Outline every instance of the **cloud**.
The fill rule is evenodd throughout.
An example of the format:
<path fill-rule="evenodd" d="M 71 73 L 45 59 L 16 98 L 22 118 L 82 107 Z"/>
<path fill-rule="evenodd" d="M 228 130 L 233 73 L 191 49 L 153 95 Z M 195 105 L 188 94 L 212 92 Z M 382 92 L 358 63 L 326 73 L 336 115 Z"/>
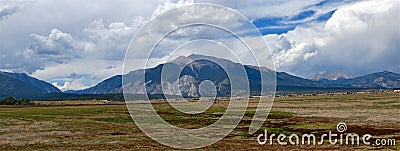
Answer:
<path fill-rule="evenodd" d="M 46 79 L 51 82 L 70 81 L 74 79 L 73 77 L 64 76 L 73 73 L 77 73 L 84 75 L 82 83 L 88 86 L 92 86 L 105 79 L 118 74 L 122 74 L 122 62 L 123 60 L 130 41 L 139 28 L 148 20 L 140 16 L 133 17 L 133 21 L 128 24 L 124 22 L 111 22 L 107 24 L 101 19 L 94 20 L 87 25 L 81 30 L 72 35 L 54 28 L 48 36 L 42 36 L 35 34 L 31 35 L 32 41 L 32 47 L 25 53 L 29 54 L 25 56 L 39 56 L 46 58 L 50 61 L 54 60 L 54 63 L 48 63 L 44 68 L 35 70 L 32 75 L 41 79 Z M 173 8 L 183 6 L 194 2 L 180 1 L 174 4 L 168 1 L 164 4 L 159 6 L 154 12 L 154 14 L 161 13 Z M 140 58 L 133 60 L 135 65 L 140 63 L 138 62 L 145 62 L 147 58 Z M 134 70 L 141 68 L 139 67 L 135 67 L 131 69 Z M 158 64 L 151 63 L 150 66 L 154 66 Z M 58 58 L 51 59 L 53 56 Z M 60 60 L 64 60 L 64 62 L 60 62 Z"/>
<path fill-rule="evenodd" d="M 96 20 L 90 23 L 88 27 L 84 28 L 81 33 L 82 35 L 82 41 L 86 41 L 87 45 L 91 45 L 83 54 L 89 58 L 105 59 L 114 60 L 122 60 L 128 47 L 129 43 L 132 38 L 134 34 L 144 23 L 144 18 L 140 17 L 141 16 L 136 16 L 131 24 L 128 25 L 123 22 L 111 22 L 108 26 L 104 24 L 104 20 Z"/>
<path fill-rule="evenodd" d="M 137 37 L 137 42 L 141 45 L 131 50 L 136 54 L 135 58 L 145 58 L 145 52 L 152 49 L 155 43 L 160 40 L 151 57 L 161 58 L 171 53 L 174 49 L 188 41 L 200 39 L 204 39 L 223 40 L 227 38 L 232 38 L 231 34 L 223 29 L 234 32 L 240 36 L 245 36 L 248 32 L 246 27 L 251 26 L 248 24 L 244 24 L 248 21 L 242 18 L 242 16 L 234 13 L 231 13 L 230 10 L 222 9 L 218 7 L 214 7 L 198 6 L 202 11 L 187 9 L 191 7 L 182 7 L 174 12 L 168 12 L 161 15 L 156 20 L 152 20 L 145 26 L 141 30 L 143 31 Z M 178 1 L 178 3 L 174 5 L 167 3 L 162 7 L 158 7 L 163 9 L 183 6 L 192 4 L 194 1 Z M 205 23 L 209 25 L 193 25 L 193 23 Z M 164 11 L 155 11 L 156 13 L 161 12 L 166 12 Z M 186 25 L 191 24 L 191 27 Z M 222 27 L 222 29 L 217 27 Z M 168 33 L 168 35 L 164 34 Z"/>
<path fill-rule="evenodd" d="M 25 52 L 29 54 L 30 55 L 26 55 L 32 57 L 37 57 L 48 60 L 51 60 L 58 63 L 62 63 L 66 60 L 76 58 L 80 56 L 78 53 L 84 49 L 84 48 L 79 42 L 75 41 L 73 37 L 69 34 L 61 31 L 57 29 L 52 29 L 49 35 L 47 36 L 43 36 L 35 34 L 31 34 L 30 37 L 32 40 L 30 48 Z"/>
<path fill-rule="evenodd" d="M 194 0 L 180 0 L 176 2 L 175 3 L 170 1 L 166 1 L 164 4 L 157 6 L 157 8 L 153 11 L 152 18 L 154 18 L 154 17 L 159 15 L 165 12 L 174 8 L 195 4 Z"/>
<path fill-rule="evenodd" d="M 356 74 L 364 74 L 376 71 L 388 70 L 396 72 L 400 72 L 399 66 L 400 62 L 399 58 L 400 54 L 399 50 L 400 32 L 398 27 L 400 8 L 400 2 L 396 1 L 385 1 L 371 0 L 369 1 L 362 1 L 357 3 L 345 5 L 339 8 L 326 23 L 312 24 L 308 27 L 298 27 L 292 31 L 279 35 L 266 35 L 265 39 L 274 53 L 276 64 L 278 69 L 306 77 L 310 74 L 327 70 L 340 71 Z"/>
<path fill-rule="evenodd" d="M 82 83 L 87 86 L 94 86 L 99 82 L 117 74 L 122 74 L 122 61 L 99 60 L 78 59 L 66 64 L 57 64 L 49 65 L 42 69 L 36 71 L 31 75 L 40 79 L 46 79 L 51 83 L 55 82 L 59 83 L 63 83 L 65 81 L 72 81 L 75 79 L 83 79 Z M 77 76 L 70 76 L 75 75 Z M 112 68 L 109 67 L 112 66 Z"/>
<path fill-rule="evenodd" d="M 68 87 L 77 88 L 79 84 L 76 80 L 83 79 L 79 82 L 86 86 L 92 86 L 108 77 L 122 73 L 122 62 L 127 48 L 131 39 L 140 28 L 144 24 L 156 16 L 173 8 L 193 4 L 194 0 L 181 0 L 177 1 L 161 0 L 157 1 L 137 0 L 122 0 L 114 2 L 102 0 L 96 2 L 72 0 L 66 1 L 50 1 L 44 0 L 15 3 L 0 4 L 0 70 L 29 73 L 36 77 L 65 86 L 65 82 L 70 82 Z M 261 24 L 259 29 L 278 30 L 284 28 L 283 32 L 263 36 L 273 52 L 278 69 L 303 76 L 325 70 L 338 70 L 355 74 L 361 74 L 375 71 L 388 70 L 400 72 L 399 45 L 399 1 L 357 1 L 347 0 L 343 1 L 313 0 L 288 1 L 284 0 L 270 1 L 254 0 L 256 1 L 199 0 L 195 2 L 209 2 L 233 8 L 256 21 L 266 19 L 281 19 L 275 24 Z M 229 43 L 230 39 L 208 28 L 202 27 L 194 27 L 179 30 L 161 42 L 150 66 L 167 61 L 165 56 L 178 46 L 186 41 L 215 35 L 214 39 Z M 166 26 L 172 23 L 181 23 L 189 21 L 205 21 L 200 18 L 186 14 L 180 14 L 179 20 L 172 20 L 167 17 L 158 24 L 153 26 L 158 30 L 149 31 L 142 43 L 149 44 L 143 47 L 152 47 L 146 40 L 157 38 L 165 32 Z M 240 22 L 234 22 L 235 17 L 218 14 L 208 14 L 205 20 L 235 28 L 238 32 L 243 32 Z M 135 60 L 130 60 L 134 63 L 142 63 L 147 56 L 140 56 L 140 50 Z M 214 47 L 205 45 L 192 47 L 199 49 L 210 49 Z M 201 12 L 196 16 L 206 16 L 208 11 Z M 231 42 L 231 47 L 240 47 L 235 42 Z M 248 35 L 245 39 L 251 41 L 252 37 Z M 73 72 L 78 76 L 70 77 Z M 131 70 L 138 69 L 134 66 Z"/>
<path fill-rule="evenodd" d="M 86 86 L 82 83 L 83 81 L 83 79 L 76 79 L 71 82 L 69 81 L 64 82 L 62 85 L 60 85 L 56 82 L 52 83 L 52 85 L 58 88 L 63 91 L 72 90 L 78 90 L 87 88 L 87 86 Z"/>
<path fill-rule="evenodd" d="M 123 59 L 130 40 L 138 29 L 144 22 L 142 17 L 137 16 L 129 26 L 122 22 L 111 22 L 108 26 L 104 24 L 104 20 L 93 20 L 90 24 L 77 34 L 74 36 L 68 33 L 63 32 L 58 29 L 52 29 L 48 36 L 43 36 L 36 34 L 30 34 L 31 43 L 30 47 L 23 53 L 28 57 L 42 58 L 49 62 L 64 63 L 81 58 L 107 60 L 121 60 Z"/>
<path fill-rule="evenodd" d="M 264 37 L 266 38 L 265 39 L 268 43 L 269 48 L 273 51 L 275 58 L 274 57 L 275 64 L 279 70 L 279 68 L 281 68 L 295 66 L 302 63 L 306 61 L 310 58 L 316 56 L 318 52 L 316 47 L 315 44 L 311 43 L 304 42 L 290 41 L 283 35 L 268 35 Z"/>
<path fill-rule="evenodd" d="M 49 0 L 33 1 L 6 1 L 0 1 L 0 9 L 2 13 L 0 24 L 0 52 L 7 57 L 1 57 L 0 64 L 0 69 L 12 70 L 16 72 L 24 72 L 31 73 L 39 69 L 42 69 L 49 65 L 56 63 L 65 63 L 71 61 L 70 56 L 78 55 L 85 57 L 87 55 L 93 57 L 106 58 L 111 55 L 115 60 L 115 56 L 122 56 L 109 52 L 101 56 L 101 52 L 95 53 L 98 48 L 96 41 L 90 41 L 87 34 L 83 32 L 84 28 L 89 28 L 88 25 L 92 22 L 101 19 L 106 29 L 115 29 L 120 27 L 123 22 L 126 26 L 130 26 L 134 20 L 134 16 L 140 16 L 144 18 L 150 17 L 154 9 L 160 4 L 164 3 L 164 1 L 130 0 L 120 0 L 116 2 L 111 2 L 106 0 L 92 1 L 68 0 L 53 1 Z M 58 41 L 51 39 L 53 35 L 64 35 L 62 34 L 70 35 L 72 39 L 64 36 Z M 68 55 L 61 51 L 68 52 L 70 48 L 79 48 L 72 53 Z M 115 51 L 125 51 L 116 49 L 109 47 L 101 51 L 111 51 L 112 48 Z M 129 37 L 126 41 L 130 40 L 134 33 L 134 30 Z M 61 48 L 60 52 L 55 49 Z M 118 48 L 123 47 L 121 43 Z M 57 61 L 58 57 L 62 61 Z M 113 40 L 118 42 L 118 39 Z M 111 27 L 107 26 L 113 24 Z"/>
<path fill-rule="evenodd" d="M 4 6 L 0 6 L 0 21 L 1 21 L 7 18 L 7 16 L 9 16 L 17 12 L 18 7 L 9 5 L 2 5 Z"/>
<path fill-rule="evenodd" d="M 325 21 L 325 20 L 330 18 L 330 14 L 335 11 L 339 8 L 345 5 L 352 4 L 357 2 L 357 0 L 343 0 L 337 1 L 327 0 L 323 0 L 321 1 L 315 1 L 316 3 L 311 4 L 308 6 L 303 7 L 303 9 L 300 9 L 298 13 L 291 16 L 289 16 L 282 22 L 285 24 L 296 24 L 307 23 L 315 21 Z"/>

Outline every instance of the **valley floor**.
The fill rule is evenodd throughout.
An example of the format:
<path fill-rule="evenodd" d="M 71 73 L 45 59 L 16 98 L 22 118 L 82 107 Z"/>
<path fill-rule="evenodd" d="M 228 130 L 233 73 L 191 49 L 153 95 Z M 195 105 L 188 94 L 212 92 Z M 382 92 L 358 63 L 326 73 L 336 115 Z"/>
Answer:
<path fill-rule="evenodd" d="M 400 93 L 386 93 L 382 94 L 359 94 L 324 96 L 312 96 L 282 97 L 276 98 L 269 116 L 259 131 L 253 135 L 247 133 L 257 101 L 252 99 L 244 118 L 236 129 L 221 141 L 199 150 L 343 150 L 363 150 L 367 149 L 378 150 L 400 150 Z M 59 102 L 55 104 L 48 102 L 39 102 L 48 106 L 0 106 L 0 150 L 135 150 L 139 149 L 154 150 L 175 150 L 160 144 L 147 137 L 133 122 L 124 104 L 84 101 L 79 102 Z M 337 132 L 336 127 L 339 122 L 344 122 L 348 125 L 346 133 L 369 134 L 373 136 L 372 140 L 383 138 L 396 140 L 396 146 L 337 145 L 331 145 L 327 142 L 322 145 L 280 145 L 276 143 L 261 145 L 257 144 L 257 136 L 266 130 L 270 133 L 279 134 L 323 134 L 329 131 Z M 186 115 L 176 111 L 164 101 L 154 101 L 154 107 L 165 120 L 174 125 L 186 128 L 197 128 L 206 126 L 214 122 L 224 113 L 229 100 L 222 100 L 217 104 L 215 104 L 203 114 L 195 116 Z"/>

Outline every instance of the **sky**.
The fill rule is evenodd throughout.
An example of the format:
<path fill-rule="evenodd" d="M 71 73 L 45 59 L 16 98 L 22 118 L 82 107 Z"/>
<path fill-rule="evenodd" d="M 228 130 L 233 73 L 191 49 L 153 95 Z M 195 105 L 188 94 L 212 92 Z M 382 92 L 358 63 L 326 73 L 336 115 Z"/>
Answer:
<path fill-rule="evenodd" d="M 233 2 L 229 0 L 119 0 L 112 1 L 106 0 L 90 0 L 86 1 L 76 0 L 37 0 L 33 1 L 5 0 L 0 0 L 0 71 L 24 73 L 51 83 L 62 90 L 76 90 L 93 86 L 105 79 L 118 74 L 122 74 L 123 62 L 129 43 L 142 26 L 157 16 L 171 9 L 197 3 L 210 3 L 228 7 L 242 14 L 250 20 L 260 32 L 272 54 L 276 70 L 307 78 L 313 74 L 325 71 L 343 72 L 350 74 L 362 75 L 374 72 L 389 71 L 400 73 L 400 1 L 394 0 L 295 0 L 291 1 L 283 0 L 258 0 L 246 1 L 238 0 Z M 194 35 L 198 37 L 211 34 L 208 30 L 199 29 L 195 30 L 183 30 L 168 39 L 170 43 L 166 43 L 162 48 L 170 48 L 185 36 Z M 232 18 L 217 15 L 209 19 L 215 22 L 231 22 Z M 165 55 L 166 50 L 154 55 L 156 62 L 166 61 Z M 193 19 L 193 15 L 179 18 L 181 22 Z M 177 21 L 165 19 L 162 23 L 169 24 Z M 222 41 L 231 41 L 222 37 L 218 38 Z M 202 45 L 199 49 L 207 49 L 207 45 Z M 249 36 L 245 38 L 250 41 L 254 38 Z M 161 30 L 164 24 L 157 25 Z M 137 57 L 137 61 L 144 61 Z"/>

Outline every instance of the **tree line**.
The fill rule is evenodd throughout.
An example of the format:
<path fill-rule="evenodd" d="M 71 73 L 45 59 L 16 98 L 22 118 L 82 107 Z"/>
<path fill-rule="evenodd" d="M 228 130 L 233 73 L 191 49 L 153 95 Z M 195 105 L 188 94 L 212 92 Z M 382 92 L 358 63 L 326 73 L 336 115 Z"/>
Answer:
<path fill-rule="evenodd" d="M 31 100 L 27 99 L 25 99 L 23 98 L 18 100 L 13 97 L 9 96 L 2 100 L 0 100 L 0 105 L 29 105 L 31 104 Z"/>

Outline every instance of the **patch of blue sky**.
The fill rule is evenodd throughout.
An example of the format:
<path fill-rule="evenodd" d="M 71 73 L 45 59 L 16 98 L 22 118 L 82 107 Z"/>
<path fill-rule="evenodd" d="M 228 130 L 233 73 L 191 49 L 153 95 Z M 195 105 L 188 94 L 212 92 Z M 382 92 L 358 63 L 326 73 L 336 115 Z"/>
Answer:
<path fill-rule="evenodd" d="M 331 18 L 333 14 L 336 10 L 338 6 L 346 4 L 353 3 L 360 0 L 321 0 L 319 3 L 305 7 L 302 11 L 297 14 L 293 16 L 277 17 L 271 16 L 263 18 L 258 18 L 253 21 L 254 25 L 258 28 L 263 35 L 270 34 L 279 34 L 286 33 L 294 29 L 299 26 L 306 26 L 314 22 L 324 22 Z"/>
<path fill-rule="evenodd" d="M 281 34 L 286 33 L 294 29 L 298 26 L 307 26 L 309 23 L 314 22 L 323 22 L 328 20 L 332 15 L 335 11 L 335 10 L 331 11 L 327 13 L 316 16 L 316 12 L 312 10 L 307 10 L 309 11 L 304 11 L 290 18 L 286 17 L 270 17 L 255 19 L 252 23 L 261 31 L 262 35 L 273 34 Z"/>
<path fill-rule="evenodd" d="M 254 19 L 253 24 L 259 29 L 262 34 L 262 35 L 271 34 L 280 34 L 285 33 L 290 30 L 293 30 L 295 27 L 295 25 L 290 25 L 289 27 L 282 22 L 287 19 L 283 17 L 268 17 L 264 18 Z"/>
<path fill-rule="evenodd" d="M 346 3 L 352 1 L 357 1 L 355 0 L 322 0 L 322 1 L 314 5 L 316 7 L 322 7 L 331 5 L 341 3 Z"/>
<path fill-rule="evenodd" d="M 298 20 L 302 20 L 306 18 L 311 17 L 316 13 L 314 10 L 307 10 L 309 11 L 305 11 L 301 12 L 298 14 L 294 16 L 289 19 L 291 21 Z"/>
<path fill-rule="evenodd" d="M 262 35 L 274 34 L 278 34 L 278 35 L 280 34 L 287 33 L 287 32 L 295 29 L 297 27 L 293 25 L 290 26 L 286 26 L 276 27 L 269 27 L 259 28 L 260 31 Z"/>

